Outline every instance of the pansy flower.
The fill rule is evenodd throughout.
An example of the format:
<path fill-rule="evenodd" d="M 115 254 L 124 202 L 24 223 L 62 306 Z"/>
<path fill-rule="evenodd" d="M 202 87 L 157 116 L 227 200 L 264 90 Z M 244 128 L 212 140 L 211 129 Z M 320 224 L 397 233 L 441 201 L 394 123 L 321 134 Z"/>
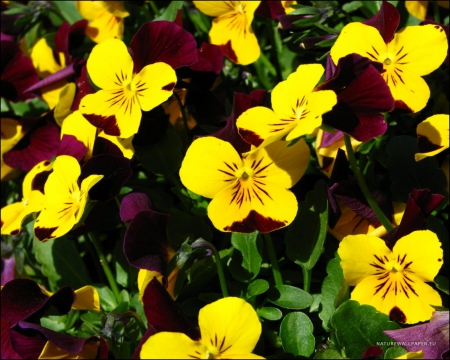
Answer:
<path fill-rule="evenodd" d="M 199 325 L 201 337 L 194 340 L 184 333 L 163 331 L 153 335 L 143 344 L 140 353 L 140 358 L 151 359 L 174 359 L 191 358 L 200 359 L 204 358 L 223 359 L 237 358 L 256 359 L 262 359 L 262 357 L 251 353 L 256 345 L 261 333 L 261 324 L 253 307 L 244 300 L 236 297 L 227 297 L 207 305 L 199 311 Z"/>
<path fill-rule="evenodd" d="M 439 115 L 434 115 L 428 118 L 417 126 L 418 145 L 419 153 L 415 154 L 415 160 L 419 161 L 427 157 L 436 155 L 441 152 L 449 148 L 449 115 L 437 114 Z"/>
<path fill-rule="evenodd" d="M 273 142 L 283 138 L 287 141 L 296 139 L 303 135 L 310 134 L 322 124 L 322 115 L 331 109 L 336 103 L 336 95 L 332 90 L 314 91 L 315 87 L 324 73 L 324 67 L 318 63 L 299 66 L 286 80 L 279 83 L 272 91 L 272 104 L 273 110 L 260 106 L 252 108 L 244 112 L 237 120 L 237 125 L 240 134 L 245 141 L 257 147 L 263 147 Z"/>
<path fill-rule="evenodd" d="M 86 35 L 90 37 L 94 42 L 99 43 L 112 38 L 122 39 L 124 28 L 124 18 L 129 16 L 129 14 L 123 6 L 123 2 L 119 1 L 76 1 L 77 8 L 81 15 L 90 22 L 86 29 Z"/>
<path fill-rule="evenodd" d="M 397 322 L 412 324 L 430 319 L 434 310 L 432 306 L 442 306 L 442 300 L 437 291 L 425 283 L 433 281 L 443 263 L 443 251 L 437 236 L 432 232 L 427 230 L 423 231 L 416 231 L 398 240 L 391 251 L 382 239 L 367 235 L 350 235 L 343 239 L 338 250 L 346 282 L 351 286 L 355 286 L 350 298 L 362 304 L 372 305 L 379 311 L 389 315 L 390 319 Z"/>
<path fill-rule="evenodd" d="M 34 234 L 39 240 L 43 241 L 62 236 L 71 230 L 74 225 L 78 223 L 82 216 L 88 200 L 88 191 L 98 182 L 103 178 L 103 175 L 91 175 L 84 179 L 79 186 L 78 179 L 81 173 L 80 165 L 74 157 L 63 155 L 57 157 L 53 166 L 53 172 L 49 176 L 45 184 L 44 190 L 45 196 L 45 205 L 34 225 Z"/>
<path fill-rule="evenodd" d="M 157 106 L 169 98 L 177 80 L 175 73 L 171 66 L 160 62 L 145 66 L 138 74 L 133 74 L 133 61 L 124 43 L 117 39 L 109 39 L 95 46 L 87 62 L 87 70 L 92 81 L 101 89 L 94 94 L 86 95 L 80 103 L 80 110 L 84 117 L 95 126 L 103 129 L 105 134 L 127 138 L 137 133 L 142 116 L 142 110 L 148 111 Z"/>
<path fill-rule="evenodd" d="M 355 53 L 374 61 L 382 63 L 384 71 L 382 75 L 390 89 L 396 103 L 396 108 L 404 109 L 413 112 L 419 111 L 425 107 L 430 96 L 430 90 L 422 76 L 429 74 L 438 68 L 443 62 L 447 55 L 448 44 L 447 37 L 443 29 L 439 25 L 408 26 L 395 33 L 400 20 L 400 16 L 394 6 L 387 2 L 383 2 L 381 9 L 374 17 L 364 23 L 353 22 L 343 28 L 340 35 L 331 50 L 331 56 L 335 64 L 344 56 Z"/>
<path fill-rule="evenodd" d="M 284 142 L 275 142 L 243 158 L 239 154 L 230 143 L 218 139 L 214 137 L 205 137 L 195 140 L 189 148 L 183 161 L 180 171 L 180 177 L 183 184 L 190 190 L 195 193 L 212 199 L 208 207 L 208 216 L 216 228 L 222 231 L 231 232 L 249 233 L 258 230 L 264 234 L 289 225 L 295 217 L 298 207 L 296 197 L 288 189 L 295 185 L 305 172 L 309 162 L 309 148 L 302 139 L 290 147 L 286 147 Z"/>
<path fill-rule="evenodd" d="M 202 12 L 207 15 L 215 17 L 209 35 L 211 44 L 219 45 L 224 55 L 237 64 L 246 65 L 253 63 L 260 57 L 260 48 L 256 37 L 251 26 L 255 12 L 261 1 L 194 1 L 194 5 Z"/>
<path fill-rule="evenodd" d="M 405 6 L 408 12 L 408 13 L 421 20 L 425 20 L 427 14 L 428 8 L 430 1 L 405 1 Z M 449 5 L 448 1 L 437 1 L 437 4 L 442 7 L 448 9 Z"/>

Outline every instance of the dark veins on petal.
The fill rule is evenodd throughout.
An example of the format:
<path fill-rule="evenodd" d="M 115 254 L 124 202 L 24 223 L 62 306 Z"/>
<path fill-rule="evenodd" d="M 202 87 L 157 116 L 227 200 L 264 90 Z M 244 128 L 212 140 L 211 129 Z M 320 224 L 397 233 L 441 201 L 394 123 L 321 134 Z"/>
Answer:
<path fill-rule="evenodd" d="M 389 316 L 390 320 L 395 321 L 401 323 L 406 323 L 407 318 L 406 317 L 402 310 L 401 310 L 396 306 L 392 308 L 389 314 Z"/>

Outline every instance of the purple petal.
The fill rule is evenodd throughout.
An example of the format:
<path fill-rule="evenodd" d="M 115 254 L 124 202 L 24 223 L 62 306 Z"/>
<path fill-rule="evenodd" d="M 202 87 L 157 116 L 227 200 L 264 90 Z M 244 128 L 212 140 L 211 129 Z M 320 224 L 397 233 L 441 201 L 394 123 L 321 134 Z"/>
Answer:
<path fill-rule="evenodd" d="M 117 145 L 113 143 L 109 140 L 101 137 L 97 137 L 95 140 L 93 151 L 93 155 L 95 156 L 100 155 L 106 155 L 104 154 L 112 155 L 120 157 L 124 157 L 122 152 Z"/>
<path fill-rule="evenodd" d="M 262 106 L 264 102 L 266 91 L 264 90 L 254 90 L 248 95 L 241 93 L 234 93 L 233 108 L 231 116 L 228 118 L 226 126 L 222 129 L 210 135 L 226 141 L 230 142 L 239 153 L 243 153 L 249 151 L 251 147 L 250 143 L 245 142 L 239 134 L 236 125 L 236 120 L 242 113 L 251 108 L 257 106 Z"/>
<path fill-rule="evenodd" d="M 142 193 L 133 193 L 126 195 L 123 199 L 121 203 L 120 210 L 120 214 L 121 220 L 125 222 L 129 222 L 133 220 L 133 219 L 139 212 L 143 211 L 152 210 L 151 207 L 152 206 L 149 198 L 146 194 Z"/>
<path fill-rule="evenodd" d="M 76 82 L 76 94 L 74 100 L 72 104 L 71 110 L 74 111 L 78 110 L 82 98 L 86 95 L 96 93 L 90 82 L 87 72 L 87 70 L 85 62 L 79 71 L 80 75 L 76 79 L 75 84 Z"/>
<path fill-rule="evenodd" d="M 3 159 L 7 165 L 25 171 L 29 171 L 39 162 L 52 159 L 57 154 L 60 144 L 60 139 L 59 128 L 54 124 L 45 118 L 51 116 L 51 114 L 47 114 L 39 119 L 24 118 L 20 120 L 23 130 L 26 134 L 12 150 L 4 154 Z"/>
<path fill-rule="evenodd" d="M 35 356 L 30 356 L 37 353 L 37 351 L 42 344 L 44 339 L 44 346 L 47 340 L 49 341 L 67 353 L 74 355 L 79 354 L 87 343 L 92 342 L 104 342 L 104 340 L 96 336 L 92 336 L 88 338 L 81 338 L 66 334 L 61 333 L 48 329 L 36 324 L 21 321 L 12 328 L 11 329 L 11 341 L 14 348 L 23 358 L 36 358 L 39 356 L 40 352 Z M 101 353 L 102 345 L 99 349 Z M 106 357 L 99 357 L 105 359 Z"/>
<path fill-rule="evenodd" d="M 385 42 L 387 45 L 391 42 L 393 38 L 400 21 L 400 16 L 398 10 L 391 4 L 386 1 L 383 1 L 379 12 L 370 19 L 363 22 L 365 24 L 374 27 L 379 31 Z"/>
<path fill-rule="evenodd" d="M 32 92 L 43 87 L 51 85 L 63 79 L 67 79 L 68 77 L 72 76 L 76 73 L 75 72 L 73 64 L 71 64 L 60 70 L 55 73 L 48 76 L 36 83 L 31 86 L 24 91 L 27 93 Z"/>
<path fill-rule="evenodd" d="M 361 358 L 362 359 L 374 359 L 378 358 L 383 354 L 383 350 L 381 347 L 377 346 L 369 346 L 364 352 Z"/>
<path fill-rule="evenodd" d="M 3 319 L 3 316 L 1 319 L 1 358 L 4 359 L 22 359 L 22 358 L 14 349 L 11 343 L 10 334 L 10 327 L 15 324 L 10 322 L 9 322 Z"/>
<path fill-rule="evenodd" d="M 189 67 L 192 71 L 207 72 L 213 72 L 218 75 L 221 71 L 223 66 L 223 56 L 219 46 L 203 42 L 201 46 L 197 51 L 198 55 L 198 61 Z"/>
<path fill-rule="evenodd" d="M 157 271 L 162 274 L 166 274 L 166 269 L 168 258 L 168 253 L 169 245 L 166 236 L 166 231 L 167 225 L 170 215 L 159 213 L 152 210 L 141 211 L 135 215 L 128 228 L 125 234 L 123 247 L 125 256 L 130 264 L 135 267 L 152 271 Z"/>
<path fill-rule="evenodd" d="M 198 60 L 197 51 L 197 45 L 193 36 L 187 31 L 172 22 L 166 21 L 155 21 L 143 24 L 131 41 L 130 46 L 132 50 L 134 63 L 134 72 L 138 74 L 144 66 L 158 62 L 163 62 L 169 64 L 172 68 L 176 69 L 183 66 L 190 66 Z"/>
<path fill-rule="evenodd" d="M 397 241 L 398 240 L 414 231 L 425 229 L 426 221 L 426 217 L 444 201 L 445 197 L 439 194 L 432 194 L 429 189 L 413 189 L 411 193 L 409 194 L 407 204 L 400 225 L 382 238 L 386 241 L 387 246 L 392 249 Z"/>
<path fill-rule="evenodd" d="M 74 23 L 71 27 L 67 22 L 63 23 L 58 30 L 55 35 L 55 49 L 56 53 L 63 53 L 65 56 L 66 64 L 71 63 L 73 51 L 77 48 L 82 45 L 85 37 L 85 30 L 89 21 L 83 19 Z"/>
<path fill-rule="evenodd" d="M 341 131 L 335 131 L 335 133 L 331 133 L 327 132 L 324 131 L 323 133 L 322 140 L 320 146 L 320 148 L 324 148 L 328 147 L 336 141 L 340 139 L 344 136 L 344 133 Z"/>
<path fill-rule="evenodd" d="M 132 170 L 130 166 L 130 160 L 122 156 L 121 157 L 107 154 L 94 156 L 85 163 L 81 170 L 80 183 L 89 176 L 96 174 L 105 176 L 89 190 L 89 198 L 92 200 L 108 201 L 118 195 L 124 183 L 128 180 L 132 173 Z"/>
<path fill-rule="evenodd" d="M 429 323 L 413 326 L 403 329 L 383 331 L 384 333 L 395 341 L 401 343 L 404 348 L 410 352 L 416 352 L 422 350 L 425 359 L 444 359 L 444 354 L 449 351 L 449 334 L 448 330 L 449 318 L 448 310 L 444 312 L 435 312 L 432 319 Z M 424 346 L 424 342 L 426 342 L 428 346 Z"/>
<path fill-rule="evenodd" d="M 14 255 L 12 255 L 7 259 L 2 258 L 1 261 L 1 283 L 0 285 L 3 286 L 8 282 L 14 279 L 15 277 L 15 262 Z"/>
<path fill-rule="evenodd" d="M 286 14 L 285 10 L 282 5 L 280 1 L 261 1 L 259 6 L 258 7 L 255 12 L 256 15 L 267 18 L 272 19 L 278 19 L 279 16 L 284 15 Z"/>
<path fill-rule="evenodd" d="M 63 135 L 57 155 L 57 156 L 62 155 L 67 155 L 71 156 L 75 158 L 80 162 L 83 158 L 86 153 L 86 146 L 81 142 L 73 135 Z"/>
<path fill-rule="evenodd" d="M 25 279 L 16 279 L 7 283 L 3 288 L 1 292 L 1 316 L 6 320 L 14 323 L 28 318 L 35 314 L 38 318 L 48 305 L 56 308 L 60 314 L 65 314 L 70 311 L 71 306 L 75 299 L 75 295 L 72 288 L 68 286 L 62 288 L 49 297 L 42 293 L 38 284 L 31 280 Z"/>

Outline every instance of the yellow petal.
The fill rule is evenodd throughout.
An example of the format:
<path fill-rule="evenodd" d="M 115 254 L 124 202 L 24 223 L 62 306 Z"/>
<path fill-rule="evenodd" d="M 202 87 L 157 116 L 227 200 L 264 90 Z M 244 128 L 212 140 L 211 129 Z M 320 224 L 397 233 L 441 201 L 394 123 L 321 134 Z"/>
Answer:
<path fill-rule="evenodd" d="M 215 359 L 267 359 L 265 358 L 254 354 L 248 353 L 246 354 L 233 354 L 219 355 L 215 356 Z"/>
<path fill-rule="evenodd" d="M 208 215 L 214 226 L 221 231 L 248 233 L 257 230 L 263 233 L 267 233 L 286 226 L 292 222 L 296 215 L 298 208 L 296 197 L 292 192 L 278 185 L 267 182 L 262 179 L 257 179 L 249 178 L 246 180 L 240 179 L 236 181 L 230 186 L 215 195 L 208 207 Z"/>
<path fill-rule="evenodd" d="M 85 344 L 82 351 L 78 354 L 74 354 L 68 353 L 55 345 L 49 341 L 47 341 L 38 359 L 93 359 L 97 358 L 98 351 L 99 345 L 98 343 L 92 342 Z"/>
<path fill-rule="evenodd" d="M 104 138 L 110 141 L 118 147 L 122 152 L 123 156 L 131 160 L 134 155 L 135 151 L 135 150 L 132 143 L 134 136 L 132 136 L 128 138 L 121 138 L 116 136 L 112 136 L 108 135 L 103 132 L 98 136 Z"/>
<path fill-rule="evenodd" d="M 203 13 L 212 17 L 216 17 L 230 13 L 235 11 L 235 1 L 193 1 L 195 7 Z"/>
<path fill-rule="evenodd" d="M 424 359 L 424 355 L 422 350 L 421 350 L 417 352 L 409 352 L 405 354 L 395 358 L 396 359 Z M 409 2 L 408 0 L 407 2 Z"/>
<path fill-rule="evenodd" d="M 77 9 L 83 17 L 84 18 L 88 20 L 93 20 L 101 14 L 105 9 L 105 7 L 102 1 L 75 1 L 75 2 Z"/>
<path fill-rule="evenodd" d="M 72 113 L 71 107 L 75 96 L 76 88 L 75 83 L 67 83 L 61 90 L 59 94 L 59 99 L 57 103 L 55 108 L 54 113 L 55 120 L 60 127 L 61 127 L 64 120 L 66 118 Z"/>
<path fill-rule="evenodd" d="M 164 63 L 158 62 L 144 67 L 133 79 L 131 87 L 132 90 L 136 91 L 136 97 L 139 102 L 141 109 L 145 111 L 148 111 L 159 105 L 166 100 L 172 95 L 174 87 L 177 81 L 177 78 L 175 72 L 172 67 Z"/>
<path fill-rule="evenodd" d="M 100 312 L 100 300 L 98 292 L 94 287 L 90 286 L 85 286 L 81 288 L 74 291 L 77 298 L 76 299 L 72 306 L 73 309 L 82 310 L 90 310 Z"/>
<path fill-rule="evenodd" d="M 422 147 L 429 150 L 429 151 L 419 153 L 415 154 L 415 160 L 418 161 L 426 157 L 435 155 L 443 151 L 449 147 L 449 115 L 443 115 L 439 114 L 430 117 L 417 126 L 417 132 L 420 151 Z"/>
<path fill-rule="evenodd" d="M 144 293 L 145 290 L 148 284 L 152 279 L 156 277 L 157 280 L 162 284 L 163 275 L 160 273 L 155 271 L 151 271 L 143 269 L 140 269 L 138 274 L 137 283 L 139 291 L 139 300 L 142 301 Z"/>
<path fill-rule="evenodd" d="M 122 18 L 115 16 L 107 11 L 103 11 L 100 15 L 93 20 L 86 28 L 86 33 L 93 41 L 97 43 L 101 43 L 109 39 L 122 39 L 123 34 L 124 30 L 124 22 Z"/>
<path fill-rule="evenodd" d="M 128 51 L 126 46 L 121 40 L 115 39 L 108 39 L 94 47 L 87 61 L 87 69 L 90 77 L 94 84 L 103 89 L 107 90 L 118 89 L 131 83 L 133 70 L 133 61 Z"/>
<path fill-rule="evenodd" d="M 53 168 L 53 163 L 46 160 L 39 163 L 32 168 L 27 174 L 24 179 L 22 187 L 23 189 L 23 194 L 24 198 L 28 198 L 33 190 L 37 190 L 45 184 L 36 183 L 36 177 L 40 175 L 45 176 L 41 173 L 50 173 Z"/>
<path fill-rule="evenodd" d="M 425 20 L 429 1 L 405 1 L 405 6 L 408 12 L 415 17 L 421 20 Z"/>
<path fill-rule="evenodd" d="M 404 68 L 420 76 L 426 75 L 437 69 L 443 62 L 447 56 L 448 42 L 445 32 L 441 26 L 429 24 L 425 25 L 408 26 L 402 29 L 395 34 L 393 41 L 389 44 L 388 51 L 396 54 L 400 52 L 398 55 L 402 60 L 398 59 L 397 63 L 402 65 L 402 69 Z"/>
<path fill-rule="evenodd" d="M 354 286 L 363 281 L 369 276 L 388 271 L 387 264 L 391 262 L 394 257 L 391 251 L 386 245 L 384 241 L 379 238 L 367 235 L 349 235 L 342 240 L 339 246 L 338 253 L 341 260 L 341 266 L 343 269 L 345 280 L 349 285 Z"/>
<path fill-rule="evenodd" d="M 58 64 L 55 59 L 52 48 L 48 44 L 46 38 L 41 38 L 32 48 L 30 56 L 35 67 L 39 77 L 44 78 L 50 75 L 55 73 L 63 68 L 62 64 Z"/>
<path fill-rule="evenodd" d="M 443 263 L 443 251 L 441 247 L 441 244 L 436 234 L 428 230 L 423 231 L 415 231 L 403 237 L 397 241 L 393 249 L 394 255 L 403 261 L 403 265 L 416 277 L 422 281 L 427 282 L 433 281 Z"/>
<path fill-rule="evenodd" d="M 195 358 L 202 359 L 207 359 L 208 355 L 206 347 L 201 343 L 191 339 L 186 335 L 182 333 L 160 332 L 150 337 L 142 346 L 140 354 L 140 359 L 191 359 Z"/>
<path fill-rule="evenodd" d="M 180 177 L 184 186 L 193 192 L 208 198 L 212 198 L 218 193 L 229 186 L 236 178 L 235 172 L 242 166 L 242 160 L 237 152 L 230 143 L 221 140 L 214 137 L 203 137 L 194 141 L 188 149 L 180 170 Z"/>
<path fill-rule="evenodd" d="M 62 79 L 50 85 L 42 87 L 41 89 L 41 93 L 44 100 L 48 105 L 50 109 L 54 109 L 58 103 L 58 102 L 60 98 L 62 89 L 68 84 L 66 80 Z"/>
<path fill-rule="evenodd" d="M 97 132 L 97 128 L 87 121 L 83 116 L 80 111 L 77 110 L 71 114 L 66 118 L 62 124 L 61 133 L 61 138 L 65 135 L 72 135 L 76 137 L 78 141 L 82 142 L 86 147 L 86 157 L 91 158 L 94 145 Z"/>
<path fill-rule="evenodd" d="M 1 157 L 3 160 L 3 154 L 11 150 L 20 140 L 24 135 L 22 131 L 22 127 L 17 120 L 9 118 L 1 118 Z"/>
<path fill-rule="evenodd" d="M 255 346 L 261 334 L 262 329 L 261 324 L 255 311 L 252 306 L 242 299 L 234 297 L 227 297 L 214 302 L 202 308 L 199 313 L 199 325 L 201 333 L 201 341 L 213 355 L 219 355 L 223 358 L 234 355 L 251 353 Z"/>
<path fill-rule="evenodd" d="M 88 194 L 89 190 L 103 178 L 103 175 L 90 175 L 82 181 L 81 186 L 79 198 L 79 209 L 76 215 L 75 220 L 77 224 L 80 220 L 83 214 L 86 204 L 88 200 Z"/>

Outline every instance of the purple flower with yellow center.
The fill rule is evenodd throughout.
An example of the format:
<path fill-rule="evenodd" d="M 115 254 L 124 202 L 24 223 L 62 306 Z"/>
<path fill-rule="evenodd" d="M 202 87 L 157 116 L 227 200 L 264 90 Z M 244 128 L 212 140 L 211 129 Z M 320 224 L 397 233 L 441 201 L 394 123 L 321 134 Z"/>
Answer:
<path fill-rule="evenodd" d="M 260 48 L 256 37 L 251 26 L 255 12 L 261 1 L 194 1 L 194 5 L 202 12 L 210 16 L 215 17 L 209 35 L 211 44 L 219 45 L 224 55 L 237 64 L 246 65 L 253 63 L 260 57 Z"/>
<path fill-rule="evenodd" d="M 373 305 L 378 311 L 389 315 L 390 319 L 402 323 L 413 324 L 431 319 L 434 310 L 432 306 L 442 306 L 442 300 L 437 291 L 425 283 L 433 281 L 443 263 L 443 251 L 436 234 L 428 230 L 413 232 L 399 239 L 391 251 L 383 240 L 377 237 L 366 235 L 351 235 L 344 238 L 340 244 L 338 251 L 346 282 L 355 288 L 351 294 L 351 299 L 363 304 Z"/>
<path fill-rule="evenodd" d="M 419 153 L 415 153 L 415 160 L 419 161 L 427 157 L 436 155 L 449 148 L 449 115 L 439 114 L 438 115 L 434 115 L 428 118 L 417 126 L 418 144 Z"/>
<path fill-rule="evenodd" d="M 44 186 L 45 200 L 44 207 L 34 225 L 34 234 L 39 240 L 43 241 L 62 236 L 71 230 L 80 220 L 84 212 L 88 199 L 88 191 L 103 178 L 103 175 L 91 175 L 84 179 L 79 186 L 78 182 L 81 172 L 80 166 L 77 160 L 71 156 L 63 155 L 57 157 L 53 165 L 53 171 L 49 176 Z"/>
<path fill-rule="evenodd" d="M 390 89 L 396 103 L 396 108 L 407 110 L 411 112 L 417 112 L 424 108 L 430 96 L 430 89 L 422 76 L 429 74 L 438 68 L 443 62 L 447 56 L 448 40 L 443 28 L 437 25 L 408 26 L 395 33 L 400 20 L 400 16 L 394 6 L 384 1 L 381 8 L 376 15 L 364 24 L 356 22 L 346 25 L 331 50 L 331 56 L 335 64 L 344 56 L 355 53 L 374 61 L 382 63 L 384 71 L 382 75 Z"/>
<path fill-rule="evenodd" d="M 94 94 L 87 95 L 81 100 L 80 109 L 82 114 L 91 124 L 104 130 L 106 134 L 127 138 L 137 133 L 142 116 L 141 110 L 148 111 L 159 105 L 170 97 L 177 80 L 175 72 L 171 66 L 161 62 L 151 64 L 146 66 L 137 74 L 133 73 L 134 66 L 132 58 L 123 42 L 117 39 L 109 39 L 95 46 L 87 62 L 87 70 L 92 81 L 101 89 Z"/>
<path fill-rule="evenodd" d="M 275 142 L 247 156 L 242 158 L 230 143 L 213 137 L 206 137 L 195 140 L 189 148 L 183 161 L 180 171 L 180 177 L 183 184 L 190 190 L 195 193 L 212 199 L 208 207 L 208 216 L 216 228 L 222 231 L 229 232 L 251 233 L 256 230 L 263 233 L 267 233 L 286 226 L 292 222 L 297 212 L 298 206 L 295 195 L 288 189 L 295 185 L 305 172 L 309 162 L 309 148 L 304 140 L 300 140 L 290 147 L 286 147 L 284 142 Z"/>
<path fill-rule="evenodd" d="M 309 64 L 300 66 L 286 80 L 279 83 L 272 91 L 272 110 L 261 106 L 254 107 L 244 112 L 237 120 L 237 125 L 240 134 L 245 141 L 259 148 L 283 138 L 287 141 L 295 140 L 303 135 L 310 134 L 322 124 L 322 115 L 331 110 L 337 101 L 335 93 L 331 90 L 313 91 L 325 71 L 321 64 Z"/>

